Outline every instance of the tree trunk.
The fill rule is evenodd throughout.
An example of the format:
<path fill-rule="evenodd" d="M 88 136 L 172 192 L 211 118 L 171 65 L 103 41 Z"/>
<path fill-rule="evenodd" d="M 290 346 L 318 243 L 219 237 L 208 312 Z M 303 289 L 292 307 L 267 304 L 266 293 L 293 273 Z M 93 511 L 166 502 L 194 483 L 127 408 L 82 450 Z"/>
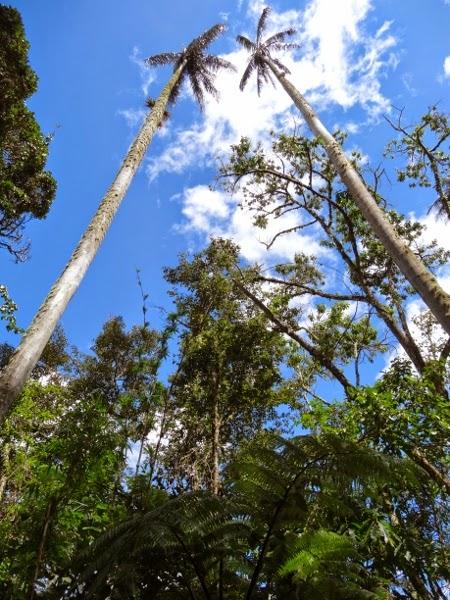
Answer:
<path fill-rule="evenodd" d="M 384 213 L 377 204 L 361 178 L 353 167 L 339 144 L 328 131 L 305 99 L 295 87 L 268 57 L 264 59 L 282 86 L 301 113 L 314 135 L 320 139 L 331 161 L 361 212 L 400 270 L 424 301 L 446 332 L 450 335 L 450 297 L 442 288 L 434 276 L 428 270 L 423 263 L 401 239 L 387 219 Z"/>
<path fill-rule="evenodd" d="M 80 284 L 102 241 L 117 211 L 155 133 L 163 118 L 171 91 L 180 78 L 184 67 L 183 62 L 174 72 L 151 111 L 146 118 L 123 162 L 111 186 L 104 197 L 64 270 L 53 286 L 44 302 L 40 307 L 17 349 L 0 375 L 0 424 L 4 421 L 10 408 L 22 389 L 67 305 Z"/>
<path fill-rule="evenodd" d="M 5 443 L 1 451 L 2 456 L 1 467 L 2 472 L 0 478 L 0 504 L 3 500 L 3 496 L 8 480 L 8 475 L 10 459 L 10 443 Z"/>
<path fill-rule="evenodd" d="M 40 574 L 45 553 L 45 549 L 48 537 L 50 526 L 55 515 L 58 502 L 57 498 L 53 497 L 48 504 L 45 516 L 40 540 L 36 556 L 35 566 L 29 592 L 29 600 L 33 600 L 37 597 L 36 587 Z"/>
<path fill-rule="evenodd" d="M 212 456 L 213 463 L 212 468 L 212 493 L 217 496 L 219 494 L 220 486 L 220 435 L 221 423 L 219 411 L 219 407 L 217 395 L 215 396 L 214 409 L 212 428 Z"/>
<path fill-rule="evenodd" d="M 406 452 L 412 459 L 417 464 L 422 467 L 425 472 L 443 489 L 445 489 L 446 493 L 450 495 L 450 479 L 446 474 L 442 472 L 434 465 L 429 461 L 419 448 L 414 447 L 410 450 L 406 450 Z"/>

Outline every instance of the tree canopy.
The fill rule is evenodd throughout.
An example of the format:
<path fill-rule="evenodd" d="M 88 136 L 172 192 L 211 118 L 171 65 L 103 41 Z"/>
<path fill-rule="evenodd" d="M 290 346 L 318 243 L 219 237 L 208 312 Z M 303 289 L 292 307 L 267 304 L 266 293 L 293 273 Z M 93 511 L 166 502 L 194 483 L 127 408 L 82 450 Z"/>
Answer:
<path fill-rule="evenodd" d="M 26 100 L 36 91 L 38 79 L 28 62 L 29 47 L 20 15 L 16 9 L 0 4 L 0 198 L 0 247 L 4 248 L 18 260 L 26 258 L 28 247 L 22 236 L 24 224 L 31 218 L 41 219 L 46 216 L 56 193 L 56 183 L 50 172 L 45 169 L 51 137 L 42 133 L 34 114 L 26 105 Z"/>
<path fill-rule="evenodd" d="M 202 248 L 191 248 L 161 270 L 167 286 L 167 302 L 157 308 L 137 269 L 142 321 L 131 325 L 121 315 L 109 316 L 87 350 L 72 346 L 62 326 L 57 325 L 30 369 L 27 381 L 0 429 L 0 596 L 6 600 L 70 599 L 117 600 L 446 600 L 450 589 L 450 469 L 449 338 L 430 310 L 418 303 L 418 295 L 387 246 L 376 237 L 322 138 L 285 128 L 258 142 L 245 136 L 232 145 L 218 172 L 213 198 L 239 196 L 242 209 L 252 216 L 255 235 L 265 229 L 275 233 L 264 243 L 269 251 L 294 232 L 304 242 L 287 258 L 258 262 L 245 259 L 238 244 L 221 230 Z M 49 144 L 23 102 L 35 91 L 37 78 L 27 63 L 28 46 L 18 12 L 0 5 L 0 70 L 7 85 L 0 88 L 0 129 L 2 148 L 0 219 L 11 224 L 0 237 L 17 260 L 25 256 L 20 236 L 27 217 L 45 217 L 55 190 L 52 176 L 44 170 Z M 432 106 L 416 125 L 405 125 L 402 113 L 390 123 L 396 137 L 387 146 L 385 156 L 394 158 L 398 182 L 422 191 L 430 187 L 437 214 L 448 217 L 449 115 Z M 450 258 L 441 240 L 426 238 L 426 222 L 399 210 L 383 194 L 383 167 L 375 167 L 355 148 L 345 159 L 386 221 L 405 247 L 438 277 Z M 174 70 L 158 101 L 148 99 L 146 123 L 154 134 L 163 121 L 165 107 L 176 99 L 184 78 L 190 79 L 194 96 L 202 105 L 205 91 L 216 95 L 212 76 L 229 62 L 203 52 L 224 28 L 214 25 L 180 52 L 153 55 L 149 65 L 173 64 Z M 289 49 L 290 28 L 264 39 L 269 9 L 262 10 L 255 43 L 240 35 L 240 43 L 252 53 L 241 87 L 256 69 L 258 93 L 271 74 L 286 76 L 287 68 L 270 58 L 269 50 Z M 2 284 L 0 318 L 17 331 L 14 302 Z M 5 370 L 18 355 L 11 343 L 0 343 L 0 369 Z M 341 149 L 348 134 L 336 129 L 328 141 Z M 134 147 L 141 145 L 140 133 L 121 169 L 128 169 Z M 98 231 L 90 224 L 87 235 L 99 242 Z M 116 189 L 113 185 L 104 200 L 107 206 Z M 289 226 L 275 226 L 289 214 Z M 84 254 L 82 243 L 73 256 Z"/>

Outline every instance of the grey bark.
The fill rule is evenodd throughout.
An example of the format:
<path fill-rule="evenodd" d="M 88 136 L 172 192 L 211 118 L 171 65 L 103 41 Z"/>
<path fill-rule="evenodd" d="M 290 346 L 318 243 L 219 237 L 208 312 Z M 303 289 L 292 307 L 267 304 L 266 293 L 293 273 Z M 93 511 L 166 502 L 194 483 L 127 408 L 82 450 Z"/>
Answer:
<path fill-rule="evenodd" d="M 397 234 L 383 212 L 376 203 L 360 176 L 353 167 L 339 144 L 328 131 L 307 101 L 270 58 L 265 57 L 265 60 L 275 76 L 301 113 L 314 135 L 320 138 L 329 157 L 364 217 L 395 262 L 400 270 L 424 301 L 446 332 L 450 335 L 450 297 L 442 288 L 434 276 Z"/>
<path fill-rule="evenodd" d="M 113 182 L 101 202 L 96 212 L 62 273 L 56 281 L 34 318 L 16 350 L 0 375 L 0 425 L 4 421 L 13 403 L 20 393 L 29 375 L 39 359 L 44 348 L 70 300 L 78 288 L 100 245 L 120 205 L 131 182 L 155 133 L 163 118 L 170 94 L 182 74 L 185 63 L 181 63 L 174 72 L 155 104 L 152 111 L 148 114 L 121 166 Z"/>

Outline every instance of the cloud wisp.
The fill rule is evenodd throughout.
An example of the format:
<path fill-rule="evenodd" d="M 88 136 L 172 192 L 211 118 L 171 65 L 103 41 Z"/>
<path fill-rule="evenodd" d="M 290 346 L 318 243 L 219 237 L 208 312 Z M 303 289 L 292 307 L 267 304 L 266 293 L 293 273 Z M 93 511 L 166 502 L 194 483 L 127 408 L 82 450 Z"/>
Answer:
<path fill-rule="evenodd" d="M 450 55 L 445 58 L 443 66 L 445 79 L 446 78 L 450 78 Z"/>

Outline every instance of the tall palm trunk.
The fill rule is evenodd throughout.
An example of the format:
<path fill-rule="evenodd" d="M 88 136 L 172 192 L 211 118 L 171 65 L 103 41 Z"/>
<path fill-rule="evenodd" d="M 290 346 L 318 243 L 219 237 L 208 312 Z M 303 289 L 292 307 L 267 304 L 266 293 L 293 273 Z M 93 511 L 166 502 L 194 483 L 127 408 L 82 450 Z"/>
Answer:
<path fill-rule="evenodd" d="M 443 328 L 450 336 L 450 296 L 446 294 L 436 279 L 423 263 L 399 237 L 383 212 L 376 203 L 363 181 L 350 162 L 339 144 L 328 131 L 307 101 L 270 58 L 264 57 L 265 61 L 275 76 L 301 113 L 314 135 L 319 137 L 329 157 L 361 212 L 400 270 L 422 298 Z"/>
<path fill-rule="evenodd" d="M 64 270 L 51 289 L 47 297 L 39 309 L 9 362 L 0 375 L 0 425 L 4 420 L 11 406 L 21 391 L 72 296 L 78 288 L 104 237 L 117 211 L 155 133 L 162 120 L 172 91 L 182 74 L 185 63 L 181 62 L 176 69 L 144 122 L 124 160 L 112 184 L 99 206 L 92 220 L 84 233 Z"/>

